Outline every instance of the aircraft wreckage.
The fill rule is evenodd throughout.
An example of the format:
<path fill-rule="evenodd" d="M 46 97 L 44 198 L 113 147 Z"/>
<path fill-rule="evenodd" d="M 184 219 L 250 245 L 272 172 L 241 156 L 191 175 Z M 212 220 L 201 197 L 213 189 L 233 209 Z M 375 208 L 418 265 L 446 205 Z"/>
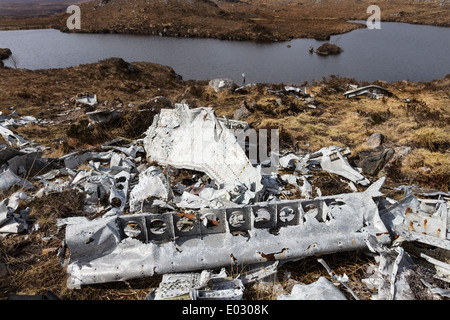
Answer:
<path fill-rule="evenodd" d="M 191 108 L 184 104 L 176 104 L 173 109 L 162 109 L 153 121 L 140 145 L 132 144 L 125 148 L 110 144 L 101 146 L 104 151 L 68 154 L 58 160 L 65 165 L 35 178 L 45 185 L 36 193 L 40 194 L 63 188 L 73 188 L 85 191 L 85 212 L 103 212 L 103 217 L 90 220 L 86 217 L 72 217 L 58 220 L 58 227 L 66 226 L 65 238 L 58 254 L 69 275 L 67 282 L 68 288 L 77 288 L 83 285 L 119 281 L 161 274 L 167 275 L 157 290 L 150 295 L 152 299 L 184 297 L 209 298 L 242 298 L 242 285 L 276 271 L 278 263 L 303 259 L 310 256 L 363 249 L 368 249 L 396 262 L 398 252 L 384 247 L 398 237 L 449 250 L 448 193 L 423 193 L 410 187 L 404 187 L 405 197 L 398 201 L 387 198 L 380 192 L 385 179 L 380 179 L 372 183 L 346 160 L 349 150 L 336 147 L 323 148 L 316 153 L 303 155 L 288 154 L 279 158 L 278 168 L 289 168 L 302 175 L 266 175 L 249 160 L 231 129 L 242 124 L 216 118 L 211 108 Z M 333 195 L 312 197 L 312 189 L 306 177 L 314 170 L 324 170 L 348 179 L 355 192 Z M 35 145 L 30 150 L 22 149 L 18 153 L 3 145 L 0 154 L 3 163 L 1 175 L 11 177 L 0 186 L 6 191 L 11 185 L 28 182 L 15 175 L 28 166 L 26 153 L 40 150 Z M 27 227 L 16 210 L 18 200 L 28 198 L 26 191 L 14 194 L 0 203 L 0 231 L 15 232 Z M 202 187 L 171 186 L 167 171 L 170 167 L 203 172 L 208 178 Z M 398 282 L 391 282 L 391 289 L 384 291 L 391 275 L 387 264 L 367 282 L 380 287 L 380 297 L 389 297 Z M 304 199 L 281 200 L 277 190 L 283 189 L 279 181 L 297 186 Z M 214 275 L 211 270 L 229 267 L 249 267 L 254 273 L 241 274 L 239 279 L 231 279 L 224 274 Z M 1 129 L 11 147 L 19 143 L 29 147 L 28 142 L 8 131 Z M 148 162 L 166 166 L 164 171 L 154 165 L 136 166 L 144 153 Z M 60 175 L 71 176 L 70 180 L 60 184 L 49 181 Z M 78 170 L 79 166 L 88 161 L 92 171 Z M 364 192 L 357 192 L 353 182 L 365 187 Z M 109 203 L 105 208 L 98 208 L 101 198 Z M 420 194 L 438 199 L 417 199 Z M 174 282 L 184 286 L 182 291 Z M 301 188 L 296 182 L 303 180 Z"/>
<path fill-rule="evenodd" d="M 67 226 L 66 231 L 66 244 L 70 252 L 70 262 L 67 269 L 70 274 L 70 285 L 75 287 L 85 284 L 116 281 L 159 274 L 209 269 L 233 265 L 246 265 L 276 260 L 297 260 L 308 256 L 364 248 L 369 235 L 374 235 L 382 243 L 389 242 L 389 233 L 380 219 L 377 206 L 373 198 L 381 195 L 377 192 L 368 192 L 345 194 L 308 200 L 267 202 L 222 209 L 205 209 L 199 214 L 189 214 L 178 212 L 159 214 L 137 214 L 106 218 Z"/>
<path fill-rule="evenodd" d="M 71 252 L 67 270 L 70 275 L 68 286 L 75 287 L 88 284 L 123 280 L 159 274 L 183 272 L 218 268 L 233 265 L 243 266 L 279 260 L 297 260 L 313 255 L 365 248 L 369 236 L 374 236 L 382 245 L 390 241 L 389 233 L 379 215 L 377 199 L 382 195 L 379 191 L 383 183 L 383 179 L 373 184 L 364 192 L 289 201 L 252 202 L 263 188 L 261 174 L 250 163 L 231 130 L 217 119 L 211 109 L 205 108 L 189 109 L 188 105 L 176 105 L 174 109 L 162 110 L 148 130 L 143 144 L 149 160 L 167 165 L 204 171 L 225 190 L 236 191 L 236 186 L 240 186 L 241 193 L 237 192 L 239 201 L 230 201 L 218 206 L 202 206 L 195 212 L 181 208 L 162 213 L 139 212 L 133 214 L 112 216 L 67 226 L 65 246 Z M 136 187 L 136 191 L 145 192 L 146 188 Z M 135 192 L 133 199 L 144 199 Z M 357 175 L 357 181 L 364 177 Z M 336 154 L 335 159 L 342 161 Z"/>

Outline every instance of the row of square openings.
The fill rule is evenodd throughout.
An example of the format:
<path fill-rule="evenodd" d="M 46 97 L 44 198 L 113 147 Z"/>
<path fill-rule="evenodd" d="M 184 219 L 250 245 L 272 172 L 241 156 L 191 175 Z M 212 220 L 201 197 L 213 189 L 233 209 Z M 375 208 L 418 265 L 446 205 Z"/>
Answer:
<path fill-rule="evenodd" d="M 231 208 L 215 210 L 201 214 L 179 213 L 152 214 L 127 217 L 123 216 L 119 218 L 119 222 L 122 232 L 123 237 L 129 237 L 138 239 L 144 242 L 151 240 L 175 240 L 175 238 L 185 236 L 200 236 L 210 234 L 227 232 L 227 228 L 222 221 L 228 221 L 228 231 L 234 234 L 239 234 L 245 232 L 253 228 L 275 230 L 281 227 L 300 224 L 306 221 L 305 216 L 308 215 L 315 218 L 318 222 L 327 222 L 331 219 L 330 214 L 329 205 L 343 205 L 344 203 L 339 203 L 333 202 L 328 204 L 324 201 L 310 200 L 312 201 L 297 202 L 264 206 L 260 206 L 256 205 L 242 208 Z"/>

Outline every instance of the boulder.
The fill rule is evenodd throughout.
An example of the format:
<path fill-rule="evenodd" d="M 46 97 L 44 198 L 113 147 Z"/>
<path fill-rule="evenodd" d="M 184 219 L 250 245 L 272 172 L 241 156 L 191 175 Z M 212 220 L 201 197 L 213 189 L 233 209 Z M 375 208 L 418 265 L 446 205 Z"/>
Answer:
<path fill-rule="evenodd" d="M 378 132 L 371 135 L 363 145 L 371 149 L 374 149 L 382 145 L 384 141 L 384 135 Z"/>
<path fill-rule="evenodd" d="M 333 44 L 327 43 L 326 43 L 317 48 L 316 53 L 322 55 L 334 55 L 338 54 L 342 52 L 342 49 L 338 46 Z"/>
<path fill-rule="evenodd" d="M 11 50 L 7 48 L 0 48 L 0 61 L 3 60 L 5 60 L 9 58 L 12 54 Z"/>
<path fill-rule="evenodd" d="M 233 115 L 233 119 L 236 120 L 242 120 L 246 118 L 251 114 L 249 110 L 247 109 L 246 104 L 245 102 L 241 104 L 240 108 L 235 111 Z"/>
<path fill-rule="evenodd" d="M 232 80 L 223 78 L 217 78 L 219 79 L 214 79 L 209 82 L 209 86 L 211 86 L 214 90 L 216 93 L 226 91 L 230 91 L 236 89 L 237 87 L 236 83 Z"/>
<path fill-rule="evenodd" d="M 382 146 L 377 147 L 370 150 L 362 151 L 355 160 L 355 164 L 360 168 L 361 168 L 363 173 L 369 175 L 376 175 L 386 164 L 392 157 L 394 153 L 394 150 L 390 148 L 386 148 Z"/>

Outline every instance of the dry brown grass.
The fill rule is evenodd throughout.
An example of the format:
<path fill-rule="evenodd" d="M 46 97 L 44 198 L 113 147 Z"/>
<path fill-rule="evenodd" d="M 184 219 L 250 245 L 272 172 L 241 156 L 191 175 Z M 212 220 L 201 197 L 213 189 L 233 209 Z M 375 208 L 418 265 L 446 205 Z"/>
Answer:
<path fill-rule="evenodd" d="M 342 285 L 333 280 L 326 270 L 323 265 L 318 262 L 318 257 L 309 257 L 295 262 L 286 262 L 279 267 L 276 278 L 265 283 L 257 283 L 249 287 L 244 293 L 244 299 L 253 300 L 276 300 L 280 294 L 290 294 L 293 284 L 300 283 L 307 285 L 316 282 L 320 277 L 324 277 L 333 282 L 339 284 L 338 287 L 347 299 L 351 300 L 355 299 L 351 293 Z M 376 263 L 373 259 L 362 253 L 354 251 L 355 252 L 349 252 L 324 255 L 320 257 L 325 261 L 335 274 L 340 276 L 347 275 L 349 279 L 348 285 L 360 300 L 370 300 L 372 296 L 377 291 L 371 291 L 362 283 L 361 279 L 367 277 L 366 271 L 368 266 Z"/>
<path fill-rule="evenodd" d="M 245 100 L 252 114 L 246 119 L 254 128 L 280 128 L 283 147 L 292 151 L 314 151 L 330 145 L 349 146 L 355 155 L 365 150 L 363 143 L 373 132 L 381 132 L 385 137 L 387 147 L 410 146 L 414 151 L 388 171 L 392 186 L 415 183 L 423 187 L 432 187 L 448 191 L 449 171 L 449 112 L 448 108 L 450 77 L 428 83 L 404 82 L 382 85 L 394 93 L 394 97 L 377 100 L 362 97 L 358 99 L 346 99 L 342 95 L 345 83 L 359 83 L 355 80 L 336 77 L 309 85 L 309 90 L 315 94 L 317 109 L 312 109 L 293 97 L 283 97 L 280 105 L 277 101 L 278 97 L 266 91 L 263 84 L 253 87 L 246 93 L 216 93 L 204 82 L 191 81 L 184 83 L 178 79 L 170 68 L 144 63 L 131 64 L 140 72 L 131 75 L 124 69 L 121 61 L 108 61 L 61 70 L 34 71 L 10 69 L 2 70 L 0 104 L 0 109 L 7 114 L 9 106 L 14 105 L 21 115 L 34 115 L 39 118 L 56 120 L 54 125 L 32 125 L 16 129 L 19 133 L 51 148 L 46 155 L 60 155 L 70 150 L 95 146 L 103 141 L 122 136 L 132 139 L 140 135 L 151 123 L 152 117 L 143 117 L 137 110 L 146 105 L 147 100 L 155 96 L 165 95 L 174 103 L 188 98 L 198 106 L 212 106 L 218 116 L 231 117 Z M 64 237 L 64 230 L 56 232 L 55 218 L 74 215 L 83 215 L 80 195 L 69 193 L 53 194 L 33 202 L 30 217 L 39 221 L 42 230 L 28 234 L 12 235 L 0 241 L 0 262 L 7 264 L 9 276 L 0 280 L 0 300 L 11 294 L 41 294 L 50 289 L 61 298 L 78 300 L 91 299 L 143 299 L 148 292 L 159 285 L 160 276 L 116 283 L 87 286 L 79 290 L 68 290 L 65 284 L 67 277 L 56 256 L 56 251 Z M 65 137 L 71 125 L 79 125 L 87 108 L 59 117 L 54 114 L 76 108 L 69 98 L 81 92 L 96 92 L 101 102 L 100 108 L 110 108 L 122 104 L 125 115 L 122 121 L 94 127 L 96 140 L 89 130 L 86 136 Z M 328 255 L 323 258 L 337 274 L 348 274 L 351 288 L 363 299 L 368 299 L 371 294 L 360 282 L 370 258 L 356 252 Z M 280 285 L 286 288 L 289 284 L 283 282 L 283 273 L 290 272 L 294 280 L 309 284 L 328 273 L 317 261 L 317 257 L 311 257 L 300 261 L 287 263 L 280 268 Z M 334 174 L 316 174 L 310 183 L 322 190 L 324 195 L 351 192 Z M 275 299 L 276 292 L 248 288 L 245 298 L 250 299 Z M 432 170 L 425 175 L 418 171 L 419 167 L 428 167 Z M 55 83 L 51 92 L 46 91 L 47 83 Z M 282 85 L 268 85 L 277 90 Z M 59 142 L 66 141 L 68 150 Z M 410 97 L 409 104 L 402 101 Z"/>
<path fill-rule="evenodd" d="M 366 12 L 369 5 L 378 5 L 382 12 L 382 20 L 445 26 L 450 26 L 450 5 L 441 6 L 435 1 L 422 2 L 403 0 L 396 1 L 382 0 L 371 1 L 365 0 L 323 0 L 319 2 L 312 0 L 288 0 L 274 1 L 270 0 L 234 1 L 169 1 L 165 2 L 153 0 L 118 0 L 111 1 L 104 6 L 98 6 L 98 1 L 91 1 L 80 6 L 83 14 L 82 31 L 106 33 L 112 32 L 127 33 L 163 34 L 169 36 L 209 37 L 223 39 L 284 41 L 296 38 L 313 37 L 325 39 L 330 35 L 343 33 L 366 26 L 362 24 L 349 23 L 348 20 L 365 20 L 371 15 Z M 48 16 L 23 19 L 22 17 L 0 16 L 0 28 L 4 30 L 13 29 L 47 28 L 51 27 L 65 29 L 69 14 L 63 13 L 52 17 L 44 7 L 40 12 L 28 5 L 24 5 L 13 8 L 7 3 L 0 6 L 7 16 L 21 11 L 25 14 L 37 13 L 46 14 Z"/>
<path fill-rule="evenodd" d="M 39 226 L 42 232 L 47 234 L 56 233 L 56 218 L 65 218 L 73 216 L 80 216 L 84 215 L 83 211 L 84 207 L 84 194 L 81 193 L 75 190 L 68 190 L 61 192 L 56 192 L 45 195 L 40 198 L 34 198 L 32 202 L 28 204 L 30 207 L 29 219 L 35 220 L 35 221 Z"/>

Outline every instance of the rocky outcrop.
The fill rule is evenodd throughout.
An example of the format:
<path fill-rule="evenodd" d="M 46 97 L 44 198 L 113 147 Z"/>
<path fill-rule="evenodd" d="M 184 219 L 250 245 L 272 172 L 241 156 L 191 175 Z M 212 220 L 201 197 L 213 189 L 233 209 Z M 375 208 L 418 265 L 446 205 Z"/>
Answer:
<path fill-rule="evenodd" d="M 355 163 L 365 174 L 374 176 L 378 174 L 391 159 L 395 152 L 392 148 L 383 145 L 385 138 L 383 134 L 378 132 L 373 134 L 367 139 L 363 145 L 367 149 L 361 152 L 355 160 Z"/>
<path fill-rule="evenodd" d="M 3 61 L 4 60 L 8 59 L 12 54 L 11 50 L 7 48 L 0 48 L 0 67 L 2 67 L 4 66 Z"/>
<path fill-rule="evenodd" d="M 209 86 L 213 88 L 216 93 L 226 91 L 230 91 L 236 89 L 237 87 L 236 83 L 232 80 L 223 78 L 217 78 L 219 79 L 214 79 L 209 82 Z"/>
<path fill-rule="evenodd" d="M 359 154 L 358 159 L 355 160 L 356 165 L 361 169 L 364 174 L 373 176 L 378 174 L 382 170 L 385 165 L 392 157 L 394 153 L 393 149 L 385 147 L 381 145 L 373 149 L 363 151 Z"/>
<path fill-rule="evenodd" d="M 342 49 L 338 46 L 334 44 L 326 43 L 322 45 L 321 45 L 315 52 L 320 55 L 333 55 L 340 54 L 342 51 Z"/>
<path fill-rule="evenodd" d="M 11 50 L 7 48 L 3 48 L 5 49 L 0 49 L 0 60 L 4 60 L 9 58 L 12 54 Z"/>

